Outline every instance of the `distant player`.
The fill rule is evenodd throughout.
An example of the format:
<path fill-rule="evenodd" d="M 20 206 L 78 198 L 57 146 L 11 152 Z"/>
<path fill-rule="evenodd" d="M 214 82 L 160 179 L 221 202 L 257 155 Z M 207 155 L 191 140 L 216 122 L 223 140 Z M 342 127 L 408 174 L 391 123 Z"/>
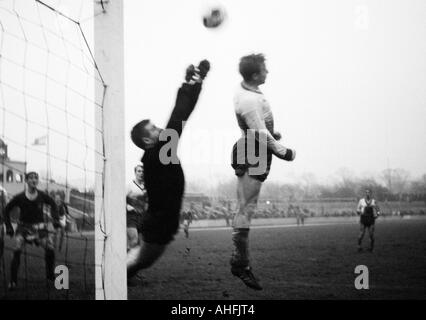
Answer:
<path fill-rule="evenodd" d="M 226 201 L 226 206 L 224 206 L 222 211 L 224 216 L 226 226 L 229 227 L 230 225 L 230 217 L 232 214 L 231 202 L 230 201 Z"/>
<path fill-rule="evenodd" d="M 266 68 L 264 55 L 260 54 L 253 54 L 240 58 L 239 70 L 243 80 L 234 98 L 235 111 L 239 127 L 242 132 L 242 136 L 233 147 L 232 154 L 232 166 L 238 178 L 237 194 L 238 200 L 238 209 L 233 220 L 233 232 L 232 237 L 234 245 L 234 249 L 231 260 L 231 271 L 233 275 L 238 277 L 249 287 L 256 290 L 262 289 L 251 270 L 249 256 L 248 239 L 251 220 L 257 209 L 257 202 L 262 184 L 266 179 L 269 173 L 273 155 L 283 160 L 292 161 L 295 157 L 295 151 L 285 147 L 278 142 L 282 135 L 274 129 L 274 120 L 270 106 L 262 92 L 260 91 L 259 86 L 265 83 L 268 72 Z M 249 154 L 259 155 L 259 163 L 253 163 L 248 159 Z M 252 144 L 249 139 L 256 142 Z M 260 151 L 266 149 L 266 153 Z"/>
<path fill-rule="evenodd" d="M 297 225 L 304 225 L 304 223 L 306 215 L 303 209 L 302 209 L 298 206 L 296 206 L 295 209 L 297 221 Z"/>
<path fill-rule="evenodd" d="M 21 253 L 25 243 L 33 244 L 43 247 L 45 251 L 46 273 L 47 279 L 54 280 L 54 270 L 55 256 L 53 238 L 52 234 L 48 229 L 48 222 L 45 216 L 44 211 L 45 205 L 50 206 L 54 229 L 59 227 L 59 218 L 55 201 L 47 194 L 37 189 L 39 181 L 38 173 L 34 172 L 29 172 L 25 174 L 26 190 L 14 196 L 6 206 L 4 214 L 7 235 L 14 237 L 15 242 L 11 264 L 11 280 L 9 284 L 9 289 L 13 289 L 17 286 L 18 274 Z M 17 206 L 21 210 L 16 232 L 13 227 L 10 218 L 10 211 Z"/>
<path fill-rule="evenodd" d="M 132 277 L 141 269 L 150 267 L 163 253 L 168 245 L 173 239 L 179 228 L 180 214 L 185 182 L 184 175 L 180 162 L 177 156 L 177 143 L 182 133 L 184 124 L 188 119 L 195 107 L 202 88 L 202 83 L 211 66 L 207 60 L 202 60 L 197 68 L 192 65 L 187 68 L 184 82 L 178 91 L 175 105 L 165 130 L 158 128 L 149 120 L 144 120 L 135 125 L 131 132 L 131 137 L 134 144 L 145 151 L 142 158 L 145 174 L 145 186 L 148 197 L 148 209 L 142 221 L 142 233 L 143 241 L 141 245 L 130 250 L 128 254 L 127 266 L 128 278 Z"/>
<path fill-rule="evenodd" d="M 360 199 L 357 208 L 357 213 L 360 217 L 360 233 L 358 239 L 358 251 L 362 251 L 362 246 L 361 246 L 363 238 L 365 234 L 365 230 L 368 229 L 370 240 L 370 246 L 368 250 L 371 252 L 374 248 L 375 239 L 374 237 L 375 225 L 375 221 L 380 214 L 380 209 L 375 199 L 372 198 L 372 192 L 368 188 L 365 192 L 365 198 Z"/>
<path fill-rule="evenodd" d="M 193 213 L 194 207 L 193 209 L 194 204 L 192 202 L 191 204 L 191 208 L 187 211 L 185 212 L 184 210 L 182 218 L 183 220 L 183 226 L 186 239 L 187 238 L 189 238 L 189 227 L 193 220 Z"/>
<path fill-rule="evenodd" d="M 60 252 L 62 250 L 63 242 L 64 237 L 66 233 L 66 228 L 67 222 L 69 218 L 69 213 L 67 204 L 64 201 L 59 193 L 55 193 L 55 202 L 57 206 L 58 210 L 59 222 L 59 226 L 56 230 L 56 234 L 55 235 L 54 240 L 55 248 L 56 246 Z"/>
<path fill-rule="evenodd" d="M 3 264 L 4 244 L 4 231 L 3 220 L 4 210 L 6 205 L 7 199 L 7 193 L 5 189 L 1 186 L 0 187 L 0 273 L 4 272 L 3 271 Z"/>
<path fill-rule="evenodd" d="M 144 185 L 144 170 L 142 164 L 138 164 L 134 169 L 135 178 L 131 182 L 128 186 L 126 199 L 127 213 L 126 215 L 127 219 L 127 248 L 128 250 L 138 245 L 139 241 L 139 235 L 142 231 L 142 225 L 143 215 L 146 211 L 148 206 L 147 192 Z"/>

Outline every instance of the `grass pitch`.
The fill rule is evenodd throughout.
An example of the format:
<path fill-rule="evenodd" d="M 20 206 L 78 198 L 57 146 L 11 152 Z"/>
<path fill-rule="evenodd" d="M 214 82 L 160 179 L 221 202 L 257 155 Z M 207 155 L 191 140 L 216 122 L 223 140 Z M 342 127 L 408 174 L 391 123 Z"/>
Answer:
<path fill-rule="evenodd" d="M 95 268 L 94 235 L 88 235 L 72 234 L 68 240 L 68 245 L 65 238 L 61 252 L 56 251 L 56 265 L 66 265 L 69 269 L 69 290 L 59 290 L 55 289 L 54 284 L 46 281 L 45 273 L 44 250 L 31 244 L 26 246 L 26 253 L 21 253 L 21 261 L 18 276 L 18 287 L 12 291 L 7 290 L 7 285 L 10 280 L 10 262 L 12 254 L 13 240 L 6 236 L 5 239 L 4 269 L 0 275 L 0 299 L 17 300 L 35 299 L 40 300 L 59 299 L 64 300 L 68 299 L 91 300 L 95 298 Z"/>
<path fill-rule="evenodd" d="M 412 217 L 412 219 L 378 219 L 376 226 L 376 247 L 374 252 L 357 252 L 357 238 L 360 226 L 355 222 L 314 224 L 302 226 L 291 225 L 253 228 L 250 235 L 251 260 L 254 273 L 260 280 L 264 291 L 256 291 L 246 288 L 244 284 L 230 273 L 229 260 L 232 249 L 230 228 L 205 229 L 190 229 L 190 236 L 187 240 L 181 231 L 162 257 L 152 268 L 140 272 L 142 279 L 136 287 L 128 287 L 129 299 L 210 299 L 240 300 L 266 299 L 271 300 L 294 299 L 426 299 L 426 219 Z M 356 265 L 366 265 L 369 271 L 369 290 L 355 290 L 354 282 L 357 275 L 354 273 Z M 366 249 L 370 241 L 366 233 L 363 244 Z"/>

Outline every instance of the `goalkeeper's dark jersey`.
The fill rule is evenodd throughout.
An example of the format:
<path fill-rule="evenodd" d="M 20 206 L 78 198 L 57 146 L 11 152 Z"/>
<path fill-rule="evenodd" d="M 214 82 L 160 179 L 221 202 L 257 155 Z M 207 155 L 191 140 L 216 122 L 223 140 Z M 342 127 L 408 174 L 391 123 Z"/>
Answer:
<path fill-rule="evenodd" d="M 10 213 L 13 208 L 18 207 L 20 210 L 19 224 L 32 224 L 41 223 L 45 222 L 44 215 L 44 211 L 45 205 L 49 205 L 51 209 L 51 214 L 54 221 L 58 221 L 58 213 L 56 204 L 50 196 L 43 192 L 38 190 L 38 196 L 33 200 L 31 200 L 26 197 L 25 192 L 20 193 L 13 197 L 10 201 L 6 206 L 4 214 L 5 223 L 10 225 Z"/>
<path fill-rule="evenodd" d="M 167 212 L 179 215 L 185 183 L 184 174 L 180 163 L 162 163 L 160 156 L 161 148 L 171 140 L 166 141 L 160 141 L 154 148 L 146 150 L 141 160 L 144 165 L 145 183 L 145 187 L 147 191 L 149 208 L 150 212 Z M 175 130 L 180 138 L 183 128 L 183 124 L 187 121 L 195 106 L 201 90 L 201 83 L 191 85 L 184 83 L 178 92 L 176 103 L 166 128 Z"/>

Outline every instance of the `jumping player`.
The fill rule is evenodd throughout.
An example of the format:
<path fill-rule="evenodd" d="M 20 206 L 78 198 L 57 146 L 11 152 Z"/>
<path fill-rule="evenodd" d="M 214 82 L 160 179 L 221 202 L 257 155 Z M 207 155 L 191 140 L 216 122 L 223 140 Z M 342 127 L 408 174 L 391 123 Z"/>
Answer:
<path fill-rule="evenodd" d="M 184 123 L 188 119 L 195 107 L 202 87 L 202 83 L 210 68 L 208 60 L 202 60 L 197 68 L 192 65 L 187 68 L 185 81 L 178 91 L 175 105 L 165 130 L 158 128 L 149 120 L 144 120 L 135 125 L 131 132 L 131 137 L 134 144 L 145 151 L 142 160 L 145 172 L 145 186 L 148 197 L 148 209 L 142 220 L 142 244 L 130 250 L 128 254 L 127 265 L 128 278 L 134 276 L 138 270 L 150 267 L 163 253 L 170 242 L 174 239 L 179 227 L 181 205 L 184 192 L 184 174 L 180 162 L 177 158 L 177 144 L 182 132 Z"/>
<path fill-rule="evenodd" d="M 234 248 L 231 259 L 231 271 L 233 275 L 238 277 L 249 287 L 256 290 L 261 290 L 262 288 L 251 271 L 249 256 L 248 241 L 251 219 L 256 210 L 258 198 L 262 184 L 266 179 L 269 173 L 273 155 L 288 162 L 295 159 L 295 151 L 285 147 L 278 142 L 282 135 L 274 129 L 274 121 L 270 106 L 259 88 L 265 81 L 268 72 L 265 65 L 265 57 L 261 54 L 252 54 L 241 58 L 239 65 L 239 71 L 243 80 L 234 97 L 235 111 L 239 127 L 242 131 L 242 137 L 234 144 L 232 152 L 232 166 L 238 178 L 237 192 L 238 204 L 238 209 L 234 217 L 232 225 L 233 229 L 232 237 Z M 256 164 L 249 160 L 249 154 L 256 154 L 259 160 Z M 250 141 L 255 141 L 253 145 Z"/>
<path fill-rule="evenodd" d="M 365 230 L 368 229 L 370 240 L 370 246 L 368 251 L 373 252 L 375 240 L 374 236 L 375 226 L 375 221 L 380 214 L 380 209 L 375 199 L 372 198 L 372 192 L 368 188 L 365 192 L 365 198 L 360 199 L 357 208 L 357 213 L 360 217 L 360 233 L 358 239 L 358 251 L 362 251 L 362 246 L 361 246 L 363 238 L 365 234 Z"/>
<path fill-rule="evenodd" d="M 142 226 L 142 222 L 143 214 L 146 212 L 148 204 L 147 201 L 147 194 L 146 190 L 144 186 L 144 170 L 142 164 L 135 165 L 134 171 L 135 177 L 128 186 L 126 199 L 127 215 L 126 213 L 127 221 L 127 249 L 135 247 L 139 242 L 139 235 L 141 232 Z"/>
<path fill-rule="evenodd" d="M 9 289 L 14 289 L 17 284 L 17 279 L 20 262 L 20 256 L 25 243 L 31 243 L 44 248 L 45 252 L 46 272 L 46 276 L 48 280 L 54 280 L 54 272 L 55 254 L 52 233 L 48 229 L 48 224 L 44 214 L 44 205 L 49 205 L 51 209 L 51 214 L 53 221 L 53 228 L 59 228 L 59 218 L 55 201 L 47 194 L 37 189 L 39 181 L 38 173 L 34 172 L 29 172 L 25 174 L 25 180 L 27 187 L 25 191 L 14 196 L 6 206 L 4 214 L 7 235 L 15 237 L 15 243 L 11 265 L 11 280 L 9 284 Z M 20 210 L 20 215 L 16 231 L 13 228 L 10 218 L 10 211 L 17 206 Z"/>

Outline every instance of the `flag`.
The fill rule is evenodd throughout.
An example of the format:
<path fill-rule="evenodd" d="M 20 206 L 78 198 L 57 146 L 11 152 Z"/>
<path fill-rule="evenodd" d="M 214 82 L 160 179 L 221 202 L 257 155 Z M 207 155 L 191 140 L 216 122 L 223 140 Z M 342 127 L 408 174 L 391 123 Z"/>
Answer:
<path fill-rule="evenodd" d="M 36 146 L 47 145 L 47 142 L 48 136 L 46 135 L 39 137 L 35 139 L 32 145 Z"/>

